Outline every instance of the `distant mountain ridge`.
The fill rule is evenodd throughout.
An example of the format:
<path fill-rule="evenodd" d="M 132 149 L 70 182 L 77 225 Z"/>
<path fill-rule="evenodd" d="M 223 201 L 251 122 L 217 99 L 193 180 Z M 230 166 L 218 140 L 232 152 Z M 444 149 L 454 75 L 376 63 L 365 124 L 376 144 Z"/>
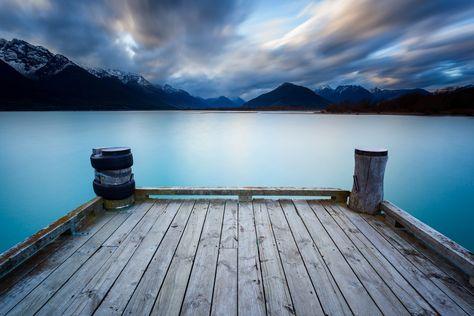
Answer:
<path fill-rule="evenodd" d="M 394 99 L 406 95 L 415 93 L 423 95 L 428 95 L 431 93 L 423 89 L 403 89 L 393 90 L 376 88 L 370 91 L 361 86 L 355 85 L 343 85 L 333 89 L 329 86 L 325 86 L 315 89 L 315 92 L 332 102 L 334 104 L 346 103 L 353 104 L 362 102 L 375 103 Z"/>
<path fill-rule="evenodd" d="M 384 104 L 384 108 L 394 108 L 398 103 L 405 107 L 408 99 L 428 107 L 424 102 L 430 100 L 438 102 L 433 108 L 441 109 L 447 106 L 444 102 L 455 99 L 463 102 L 471 95 L 464 91 L 472 91 L 472 85 L 460 88 L 445 88 L 432 93 L 423 89 L 401 89 L 395 90 L 374 88 L 370 91 L 359 85 L 343 85 L 333 89 L 329 86 L 320 87 L 313 91 L 305 87 L 289 83 L 285 83 L 272 90 L 246 102 L 239 97 L 231 97 L 221 96 L 207 99 L 192 95 L 184 90 L 174 88 L 167 84 L 162 86 L 151 83 L 141 75 L 114 69 L 92 68 L 84 68 L 61 54 L 55 54 L 41 46 L 36 46 L 18 39 L 10 40 L 0 39 L 0 110 L 164 110 L 168 109 L 185 110 L 228 110 L 324 110 L 329 107 L 349 110 L 353 109 L 376 110 L 380 104 Z M 448 96 L 441 99 L 440 94 Z M 463 95 L 457 99 L 455 95 Z"/>
<path fill-rule="evenodd" d="M 291 109 L 296 110 L 320 110 L 325 108 L 330 102 L 313 91 L 305 87 L 296 85 L 291 83 L 284 83 L 275 89 L 267 93 L 261 95 L 243 104 L 244 109 L 275 110 Z"/>
<path fill-rule="evenodd" d="M 213 100 L 209 105 L 205 99 L 193 96 L 183 90 L 175 89 L 168 85 L 161 86 L 152 84 L 141 75 L 114 69 L 90 68 L 86 69 L 78 65 L 62 55 L 53 53 L 41 46 L 36 46 L 18 39 L 10 40 L 0 39 L 0 75 L 1 79 L 0 96 L 0 110 L 50 110 L 55 109 L 70 110 L 143 110 L 186 109 L 205 109 L 217 106 Z M 232 107 L 238 107 L 238 103 L 225 98 L 232 103 Z M 223 107 L 231 107 L 226 102 Z"/>

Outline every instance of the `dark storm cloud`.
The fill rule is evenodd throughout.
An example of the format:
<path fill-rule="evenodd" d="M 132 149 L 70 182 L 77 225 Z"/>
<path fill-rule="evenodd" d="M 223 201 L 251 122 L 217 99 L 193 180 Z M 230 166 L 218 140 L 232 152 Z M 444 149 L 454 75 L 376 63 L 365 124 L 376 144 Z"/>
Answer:
<path fill-rule="evenodd" d="M 474 4 L 473 0 L 429 1 L 407 0 L 346 0 L 318 1 L 309 5 L 297 16 L 291 16 L 285 11 L 278 13 L 289 26 L 286 31 L 275 36 L 270 30 L 279 24 L 267 17 L 267 13 L 277 9 L 274 2 L 259 1 L 264 5 L 256 6 L 255 1 L 209 0 L 202 1 L 180 0 L 147 1 L 143 0 L 93 0 L 73 1 L 47 0 L 5 0 L 0 2 L 0 37 L 18 37 L 50 48 L 86 65 L 113 67 L 142 73 L 150 80 L 161 83 L 168 82 L 198 95 L 209 96 L 224 94 L 250 97 L 285 81 L 290 81 L 314 87 L 320 84 L 363 84 L 369 87 L 415 87 L 436 88 L 441 86 L 472 83 L 474 68 Z M 247 22 L 250 15 L 255 20 L 262 20 L 263 24 L 239 28 Z M 263 7 L 264 13 L 255 11 L 257 7 Z"/>

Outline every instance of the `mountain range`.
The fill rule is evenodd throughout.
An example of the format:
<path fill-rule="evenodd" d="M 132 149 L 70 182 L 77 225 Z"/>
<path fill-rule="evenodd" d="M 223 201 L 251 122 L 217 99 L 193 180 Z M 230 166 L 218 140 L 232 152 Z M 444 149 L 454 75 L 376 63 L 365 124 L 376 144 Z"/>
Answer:
<path fill-rule="evenodd" d="M 242 104 L 242 100 L 223 97 L 211 99 L 205 99 L 191 95 L 187 92 L 167 85 L 162 86 L 153 84 L 140 75 L 116 70 L 82 67 L 62 55 L 52 53 L 44 47 L 32 45 L 24 41 L 16 39 L 9 41 L 0 38 L 0 110 L 7 110 L 132 110 L 197 109 L 208 109 L 224 107 L 237 107 Z"/>
<path fill-rule="evenodd" d="M 184 90 L 174 88 L 167 84 L 163 86 L 151 83 L 139 74 L 112 69 L 90 68 L 80 66 L 63 55 L 53 53 L 41 46 L 36 46 L 22 40 L 16 39 L 9 41 L 0 38 L 0 110 L 166 110 L 170 109 L 181 110 L 199 109 L 240 110 L 325 110 L 331 105 L 343 105 L 346 110 L 362 104 L 372 106 L 386 101 L 397 100 L 408 95 L 430 96 L 432 93 L 422 89 L 410 89 L 392 90 L 376 88 L 370 91 L 359 85 L 343 85 L 333 89 L 327 85 L 314 90 L 290 83 L 284 83 L 270 91 L 245 102 L 242 98 L 221 96 L 214 98 L 204 98 L 192 95 Z"/>
<path fill-rule="evenodd" d="M 404 95 L 413 94 L 428 95 L 431 93 L 423 89 L 406 89 L 392 90 L 376 88 L 370 91 L 361 86 L 355 85 L 343 85 L 333 89 L 329 86 L 324 86 L 315 90 L 315 92 L 328 100 L 333 104 L 345 103 L 352 104 L 363 102 L 374 103 L 394 99 Z"/>

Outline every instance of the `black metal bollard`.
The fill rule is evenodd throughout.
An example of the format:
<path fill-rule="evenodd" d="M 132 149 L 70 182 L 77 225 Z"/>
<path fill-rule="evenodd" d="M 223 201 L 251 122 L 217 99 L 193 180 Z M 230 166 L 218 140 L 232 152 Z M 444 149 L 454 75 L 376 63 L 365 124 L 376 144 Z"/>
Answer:
<path fill-rule="evenodd" d="M 103 197 L 104 201 L 104 207 L 107 209 L 115 209 L 127 207 L 134 203 L 135 182 L 131 168 L 133 164 L 133 158 L 130 147 L 110 147 L 108 148 L 94 148 L 90 158 L 92 167 L 95 169 L 95 178 L 93 182 L 94 192 L 99 196 Z"/>

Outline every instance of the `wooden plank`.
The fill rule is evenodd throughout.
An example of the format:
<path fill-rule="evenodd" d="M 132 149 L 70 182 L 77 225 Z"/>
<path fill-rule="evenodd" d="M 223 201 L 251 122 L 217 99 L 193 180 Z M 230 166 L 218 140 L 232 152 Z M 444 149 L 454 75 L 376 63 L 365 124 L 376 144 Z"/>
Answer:
<path fill-rule="evenodd" d="M 178 210 L 182 203 L 181 201 L 173 201 L 167 205 L 162 215 L 155 223 L 131 258 L 98 308 L 95 312 L 95 315 L 122 314 L 142 276 L 149 264 L 153 256 L 159 247 L 164 237 L 177 213 Z"/>
<path fill-rule="evenodd" d="M 396 248 L 409 261 L 421 271 L 435 284 L 454 301 L 467 313 L 474 316 L 474 296 L 461 285 L 442 271 L 429 260 L 421 254 L 405 240 L 399 236 L 389 227 L 385 223 L 378 221 L 373 218 L 363 217 L 374 228 L 388 240 L 392 246 Z"/>
<path fill-rule="evenodd" d="M 104 242 L 103 246 L 111 246 L 115 247 L 119 246 L 122 241 L 128 236 L 133 229 L 142 219 L 145 215 L 150 209 L 153 202 L 151 201 L 147 201 L 143 202 L 136 203 L 134 207 L 127 211 L 131 213 L 129 217 L 114 233 L 111 237 Z"/>
<path fill-rule="evenodd" d="M 238 240 L 237 217 L 238 213 L 237 208 L 237 201 L 226 201 L 221 238 L 220 243 L 218 258 L 211 313 L 213 316 L 220 315 L 237 316 L 237 294 L 238 288 L 237 283 Z"/>
<path fill-rule="evenodd" d="M 44 315 L 46 316 L 63 314 L 68 307 L 71 300 L 78 294 L 85 284 L 89 283 L 92 279 L 100 270 L 104 264 L 112 255 L 117 248 L 118 247 L 101 247 L 81 266 L 79 270 L 75 272 L 73 276 L 59 289 L 35 315 Z"/>
<path fill-rule="evenodd" d="M 165 235 L 158 250 L 154 255 L 126 307 L 123 313 L 125 315 L 147 315 L 151 313 L 152 308 L 169 266 L 188 221 L 195 202 L 191 200 L 189 201 L 183 201 L 169 229 Z"/>
<path fill-rule="evenodd" d="M 108 222 L 73 254 L 68 258 L 43 281 L 9 312 L 14 315 L 21 315 L 25 313 L 34 313 L 46 303 L 52 296 L 100 247 L 127 218 L 130 215 L 126 213 L 119 213 Z"/>
<path fill-rule="evenodd" d="M 290 315 L 294 314 L 294 309 L 280 257 L 276 244 L 266 206 L 265 202 L 254 202 L 253 207 L 254 211 L 260 262 L 262 273 L 263 285 L 266 303 L 267 313 L 271 315 Z"/>
<path fill-rule="evenodd" d="M 239 232 L 238 265 L 238 315 L 265 315 L 266 311 L 262 283 L 261 269 L 258 256 L 258 252 L 252 204 L 248 202 L 239 202 L 238 213 L 239 222 L 238 225 Z"/>
<path fill-rule="evenodd" d="M 465 273 L 442 257 L 438 254 L 432 249 L 426 246 L 426 245 L 403 228 L 399 228 L 395 227 L 390 223 L 388 222 L 386 217 L 381 219 L 380 215 L 377 219 L 384 220 L 392 228 L 395 233 L 405 240 L 422 255 L 432 262 L 436 266 L 440 269 L 450 277 L 454 279 L 458 283 L 462 285 L 471 295 L 474 295 L 474 288 L 469 282 L 469 277 Z"/>
<path fill-rule="evenodd" d="M 94 211 L 98 211 L 102 201 L 101 197 L 96 197 L 75 209 L 46 227 L 31 236 L 24 241 L 14 246 L 1 254 L 0 255 L 0 279 L 20 264 L 32 256 L 44 247 L 52 242 L 62 234 L 68 230 L 75 232 L 78 226 L 80 226 L 84 218 Z"/>
<path fill-rule="evenodd" d="M 293 302 L 296 315 L 324 315 L 323 311 L 312 283 L 286 220 L 282 209 L 278 202 L 274 201 L 270 201 L 266 203 L 278 249 L 279 250 L 282 263 L 287 279 L 288 284 Z"/>
<path fill-rule="evenodd" d="M 438 253 L 467 274 L 469 277 L 474 278 L 474 255 L 469 251 L 460 245 L 424 223 L 420 221 L 408 213 L 387 201 L 383 201 L 380 206 L 387 216 L 394 218 L 398 222 L 410 231 L 418 238 Z"/>
<path fill-rule="evenodd" d="M 322 308 L 327 315 L 353 315 L 346 301 L 324 261 L 322 256 L 312 240 L 303 222 L 296 212 L 293 202 L 287 201 L 280 201 L 280 205 L 282 206 L 286 219 L 293 234 L 296 244 L 305 264 L 309 275 L 315 288 L 316 293 L 321 303 Z"/>
<path fill-rule="evenodd" d="M 145 237 L 153 226 L 156 221 L 162 216 L 166 205 L 165 203 L 158 203 L 154 205 L 152 202 L 144 202 L 138 207 L 137 212 L 141 209 L 148 210 L 141 220 L 131 231 L 119 245 L 112 255 L 95 275 L 89 283 L 87 283 L 68 305 L 65 314 L 85 314 L 89 315 L 93 313 L 105 296 Z"/>
<path fill-rule="evenodd" d="M 231 249 L 238 249 L 238 231 L 237 227 L 238 223 L 238 209 L 237 202 L 232 200 L 226 200 L 225 211 L 223 222 L 222 233 L 220 245 L 220 248 Z"/>
<path fill-rule="evenodd" d="M 79 235 L 72 236 L 70 235 L 65 237 L 57 248 L 53 248 L 51 253 L 49 253 L 50 247 L 43 248 L 36 256 L 30 259 L 32 263 L 27 263 L 20 266 L 7 276 L 1 280 L 0 285 L 2 292 L 0 296 L 0 315 L 4 315 L 17 304 L 54 271 L 75 252 L 91 238 L 106 224 L 116 215 L 108 212 L 104 216 L 100 216 L 95 224 L 89 227 Z M 46 259 L 36 263 L 35 258 L 40 256 Z M 17 278 L 16 275 L 22 275 L 21 278 Z"/>
<path fill-rule="evenodd" d="M 344 210 L 344 214 L 372 243 L 410 283 L 438 313 L 449 315 L 465 315 L 466 313 L 442 291 L 424 274 L 415 266 L 410 262 L 395 248 L 357 213 L 351 211 L 344 205 L 340 204 L 340 207 Z"/>
<path fill-rule="evenodd" d="M 320 202 L 310 202 L 309 204 L 324 227 L 351 267 L 382 312 L 386 315 L 409 315 L 408 311 L 370 264 L 358 249 L 344 233 L 330 215 L 325 210 Z"/>
<path fill-rule="evenodd" d="M 412 287 L 403 277 L 391 264 L 371 243 L 341 212 L 337 205 L 330 203 L 323 203 L 326 210 L 337 223 L 347 236 L 359 250 L 403 304 L 412 315 L 424 315 L 429 314 L 434 315 L 436 313 L 430 306 Z"/>
<path fill-rule="evenodd" d="M 346 201 L 350 193 L 349 191 L 332 188 L 311 188 L 279 187 L 239 187 L 235 188 L 223 187 L 212 188 L 208 187 L 159 187 L 155 188 L 137 188 L 135 194 L 138 199 L 141 199 L 149 197 L 153 195 L 216 195 L 239 196 L 251 197 L 252 196 L 331 196 L 334 200 L 342 202 Z"/>
<path fill-rule="evenodd" d="M 314 242 L 321 254 L 326 264 L 344 296 L 353 313 L 357 315 L 381 315 L 380 311 L 375 303 L 353 271 L 331 238 L 317 218 L 315 214 L 306 201 L 295 201 L 294 202 L 298 214 L 303 221 Z"/>
<path fill-rule="evenodd" d="M 91 224 L 82 230 L 80 234 L 64 234 L 60 236 L 53 242 L 46 246 L 33 256 L 13 270 L 13 271 L 0 279 L 0 306 L 5 306 L 4 297 L 4 293 L 9 292 L 10 299 L 29 288 L 30 290 L 40 282 L 82 245 L 116 214 L 107 212 L 97 216 Z M 0 311 L 4 310 L 0 307 Z M 25 285 L 30 284 L 30 286 Z"/>
<path fill-rule="evenodd" d="M 194 262 L 181 311 L 180 315 L 210 315 L 216 269 L 219 247 L 225 203 L 225 201 L 211 201 Z"/>
<path fill-rule="evenodd" d="M 152 311 L 151 315 L 178 315 L 182 304 L 196 252 L 206 216 L 209 206 L 209 201 L 197 201 L 193 208 L 191 215 L 182 237 L 164 280 Z"/>

